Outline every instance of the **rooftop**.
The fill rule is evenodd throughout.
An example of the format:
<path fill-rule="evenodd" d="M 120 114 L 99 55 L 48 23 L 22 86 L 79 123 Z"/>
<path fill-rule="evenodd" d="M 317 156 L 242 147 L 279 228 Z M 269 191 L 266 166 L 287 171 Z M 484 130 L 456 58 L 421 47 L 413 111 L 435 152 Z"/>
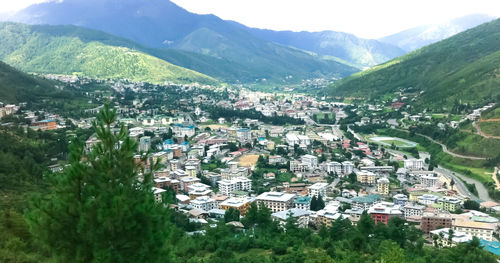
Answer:
<path fill-rule="evenodd" d="M 295 194 L 290 194 L 279 192 L 267 192 L 263 193 L 256 198 L 258 200 L 272 201 L 285 202 L 295 197 Z"/>

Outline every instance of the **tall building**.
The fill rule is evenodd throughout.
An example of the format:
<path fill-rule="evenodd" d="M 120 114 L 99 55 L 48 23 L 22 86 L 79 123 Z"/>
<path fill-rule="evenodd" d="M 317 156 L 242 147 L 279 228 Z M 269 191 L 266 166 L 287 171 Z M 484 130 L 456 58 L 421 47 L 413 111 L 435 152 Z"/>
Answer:
<path fill-rule="evenodd" d="M 423 233 L 424 233 L 428 234 L 430 231 L 435 230 L 439 228 L 451 228 L 452 226 L 452 218 L 450 214 L 449 213 L 439 212 L 424 212 L 421 219 L 420 227 Z"/>
<path fill-rule="evenodd" d="M 308 192 L 308 196 L 312 198 L 313 197 L 319 198 L 320 195 L 322 198 L 326 197 L 327 193 L 328 184 L 326 183 L 316 183 L 312 185 L 307 187 Z"/>
<path fill-rule="evenodd" d="M 385 178 L 380 178 L 377 182 L 377 189 L 379 194 L 384 195 L 388 195 L 389 193 L 389 186 L 390 184 L 389 179 Z"/>
<path fill-rule="evenodd" d="M 343 163 L 342 161 L 342 171 L 344 175 L 347 175 L 352 173 L 354 168 L 354 164 L 352 162 L 348 161 L 344 161 Z"/>
<path fill-rule="evenodd" d="M 425 163 L 423 159 L 406 159 L 408 160 L 404 160 L 404 167 L 405 169 L 414 170 L 423 170 L 424 168 Z"/>
<path fill-rule="evenodd" d="M 150 150 L 151 142 L 151 137 L 147 136 L 144 136 L 140 138 L 139 147 L 139 151 L 146 152 L 148 152 Z"/>
<path fill-rule="evenodd" d="M 252 189 L 252 182 L 250 179 L 242 177 L 237 177 L 239 178 L 235 178 L 228 180 L 221 180 L 217 182 L 218 184 L 219 193 L 224 195 L 231 196 L 231 194 L 235 191 L 251 191 Z"/>

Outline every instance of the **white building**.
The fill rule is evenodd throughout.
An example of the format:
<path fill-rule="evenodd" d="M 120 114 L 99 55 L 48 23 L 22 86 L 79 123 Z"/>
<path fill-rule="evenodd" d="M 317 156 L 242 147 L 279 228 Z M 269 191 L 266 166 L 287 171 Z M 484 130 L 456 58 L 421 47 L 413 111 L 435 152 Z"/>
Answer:
<path fill-rule="evenodd" d="M 287 220 L 289 217 L 293 217 L 295 220 L 297 226 L 301 228 L 305 228 L 308 226 L 309 220 L 309 211 L 297 208 L 293 208 L 286 210 L 273 213 L 271 216 L 272 219 L 279 222 L 280 226 L 285 227 Z"/>
<path fill-rule="evenodd" d="M 265 192 L 258 196 L 257 196 L 256 200 L 260 206 L 261 204 L 265 206 L 273 212 L 284 211 L 293 208 L 294 204 L 295 194 L 291 194 L 279 192 Z"/>
<path fill-rule="evenodd" d="M 449 236 L 450 230 L 450 228 L 440 228 L 442 229 L 438 229 L 430 231 L 431 236 L 438 236 L 437 242 L 442 246 L 451 246 L 455 245 L 459 243 L 464 243 L 472 241 L 472 236 L 464 232 L 458 231 L 453 231 L 453 234 L 451 239 L 451 243 L 449 242 L 450 240 Z"/>
<path fill-rule="evenodd" d="M 423 159 L 406 159 L 408 160 L 404 160 L 404 168 L 411 170 L 423 170 L 424 168 L 425 163 Z"/>
<path fill-rule="evenodd" d="M 217 182 L 218 184 L 219 193 L 224 195 L 231 196 L 233 191 L 251 191 L 252 189 L 252 182 L 250 179 L 242 177 L 237 177 L 239 178 L 235 178 L 228 180 L 221 180 Z"/>
<path fill-rule="evenodd" d="M 162 193 L 166 192 L 166 190 L 160 188 L 154 187 L 153 188 L 153 193 L 155 197 L 155 201 L 158 202 L 162 202 Z"/>
<path fill-rule="evenodd" d="M 312 185 L 307 187 L 308 192 L 308 196 L 312 198 L 313 197 L 319 198 L 320 195 L 323 199 L 326 197 L 328 185 L 327 183 L 316 183 Z"/>
<path fill-rule="evenodd" d="M 215 200 L 207 196 L 200 196 L 190 202 L 193 207 L 193 208 L 200 209 L 205 211 L 209 211 L 209 210 L 218 208 L 218 206 L 216 204 Z"/>
<path fill-rule="evenodd" d="M 425 174 L 420 177 L 419 180 L 421 184 L 428 188 L 436 187 L 437 186 L 439 181 L 439 177 L 434 173 L 428 173 L 430 174 Z"/>
<path fill-rule="evenodd" d="M 307 154 L 308 155 L 305 155 L 301 156 L 301 162 L 308 165 L 309 169 L 313 169 L 317 167 L 318 163 L 318 158 L 315 156 Z"/>
<path fill-rule="evenodd" d="M 348 161 L 344 161 L 343 163 L 342 161 L 342 171 L 344 175 L 347 175 L 352 173 L 354 168 L 354 164 L 352 162 Z"/>
<path fill-rule="evenodd" d="M 336 175 L 341 175 L 343 173 L 342 168 L 342 164 L 338 162 L 333 161 L 331 162 L 326 163 L 325 167 L 325 171 L 329 173 L 332 172 L 338 174 Z"/>
<path fill-rule="evenodd" d="M 430 194 L 423 194 L 425 195 L 418 196 L 418 203 L 425 205 L 431 205 L 436 203 L 439 198 L 440 197 Z"/>
<path fill-rule="evenodd" d="M 236 133 L 238 140 L 242 142 L 246 142 L 251 141 L 252 137 L 252 134 L 250 129 L 244 128 L 239 128 Z"/>
<path fill-rule="evenodd" d="M 210 188 L 210 186 L 202 183 L 194 183 L 187 186 L 189 196 L 192 198 L 195 198 L 203 196 L 207 196 L 211 195 L 213 191 Z"/>
<path fill-rule="evenodd" d="M 299 145 L 300 143 L 300 141 L 296 134 L 287 133 L 286 136 L 286 141 L 288 145 L 292 146 L 296 144 Z"/>
<path fill-rule="evenodd" d="M 413 204 L 406 204 L 403 209 L 404 213 L 404 217 L 407 218 L 413 216 L 422 216 L 425 209 L 425 206 Z"/>

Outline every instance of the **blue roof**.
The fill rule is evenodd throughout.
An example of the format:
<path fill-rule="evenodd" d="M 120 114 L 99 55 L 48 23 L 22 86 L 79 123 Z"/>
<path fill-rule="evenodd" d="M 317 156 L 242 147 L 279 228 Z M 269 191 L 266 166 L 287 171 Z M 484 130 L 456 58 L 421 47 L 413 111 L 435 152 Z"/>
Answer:
<path fill-rule="evenodd" d="M 241 128 L 237 130 L 241 132 L 246 132 L 250 130 L 247 128 Z"/>
<path fill-rule="evenodd" d="M 163 144 L 174 144 L 174 143 L 173 139 L 166 139 L 168 140 L 164 140 Z"/>
<path fill-rule="evenodd" d="M 494 241 L 488 241 L 481 239 L 480 238 L 480 243 L 483 248 L 488 251 L 498 256 L 500 256 L 500 242 Z"/>
<path fill-rule="evenodd" d="M 362 203 L 372 203 L 381 199 L 381 197 L 380 195 L 368 194 L 370 195 L 354 197 L 351 200 L 355 202 Z"/>
<path fill-rule="evenodd" d="M 263 137 L 259 137 L 258 140 L 260 141 L 262 141 L 267 140 Z"/>
<path fill-rule="evenodd" d="M 180 144 L 182 145 L 189 145 L 189 142 L 187 141 L 185 141 Z"/>
<path fill-rule="evenodd" d="M 311 199 L 309 196 L 302 196 L 298 197 L 295 201 L 295 203 L 301 204 L 305 204 L 310 203 Z"/>

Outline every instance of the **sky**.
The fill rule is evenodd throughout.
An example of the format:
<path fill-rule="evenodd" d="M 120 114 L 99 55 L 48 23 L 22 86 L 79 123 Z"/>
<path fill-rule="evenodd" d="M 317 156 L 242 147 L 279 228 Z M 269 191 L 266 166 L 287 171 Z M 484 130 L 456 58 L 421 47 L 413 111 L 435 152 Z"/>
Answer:
<path fill-rule="evenodd" d="M 470 14 L 486 14 L 500 18 L 500 0 L 341 0 L 206 0 L 171 0 L 191 12 L 202 14 L 214 14 L 223 19 L 237 21 L 247 26 L 274 30 L 313 31 L 331 30 L 351 33 L 363 38 L 377 38 L 399 32 L 403 30 L 421 25 L 438 23 Z M 51 0 L 0 0 L 0 13 L 11 12 L 25 7 L 31 4 Z"/>

